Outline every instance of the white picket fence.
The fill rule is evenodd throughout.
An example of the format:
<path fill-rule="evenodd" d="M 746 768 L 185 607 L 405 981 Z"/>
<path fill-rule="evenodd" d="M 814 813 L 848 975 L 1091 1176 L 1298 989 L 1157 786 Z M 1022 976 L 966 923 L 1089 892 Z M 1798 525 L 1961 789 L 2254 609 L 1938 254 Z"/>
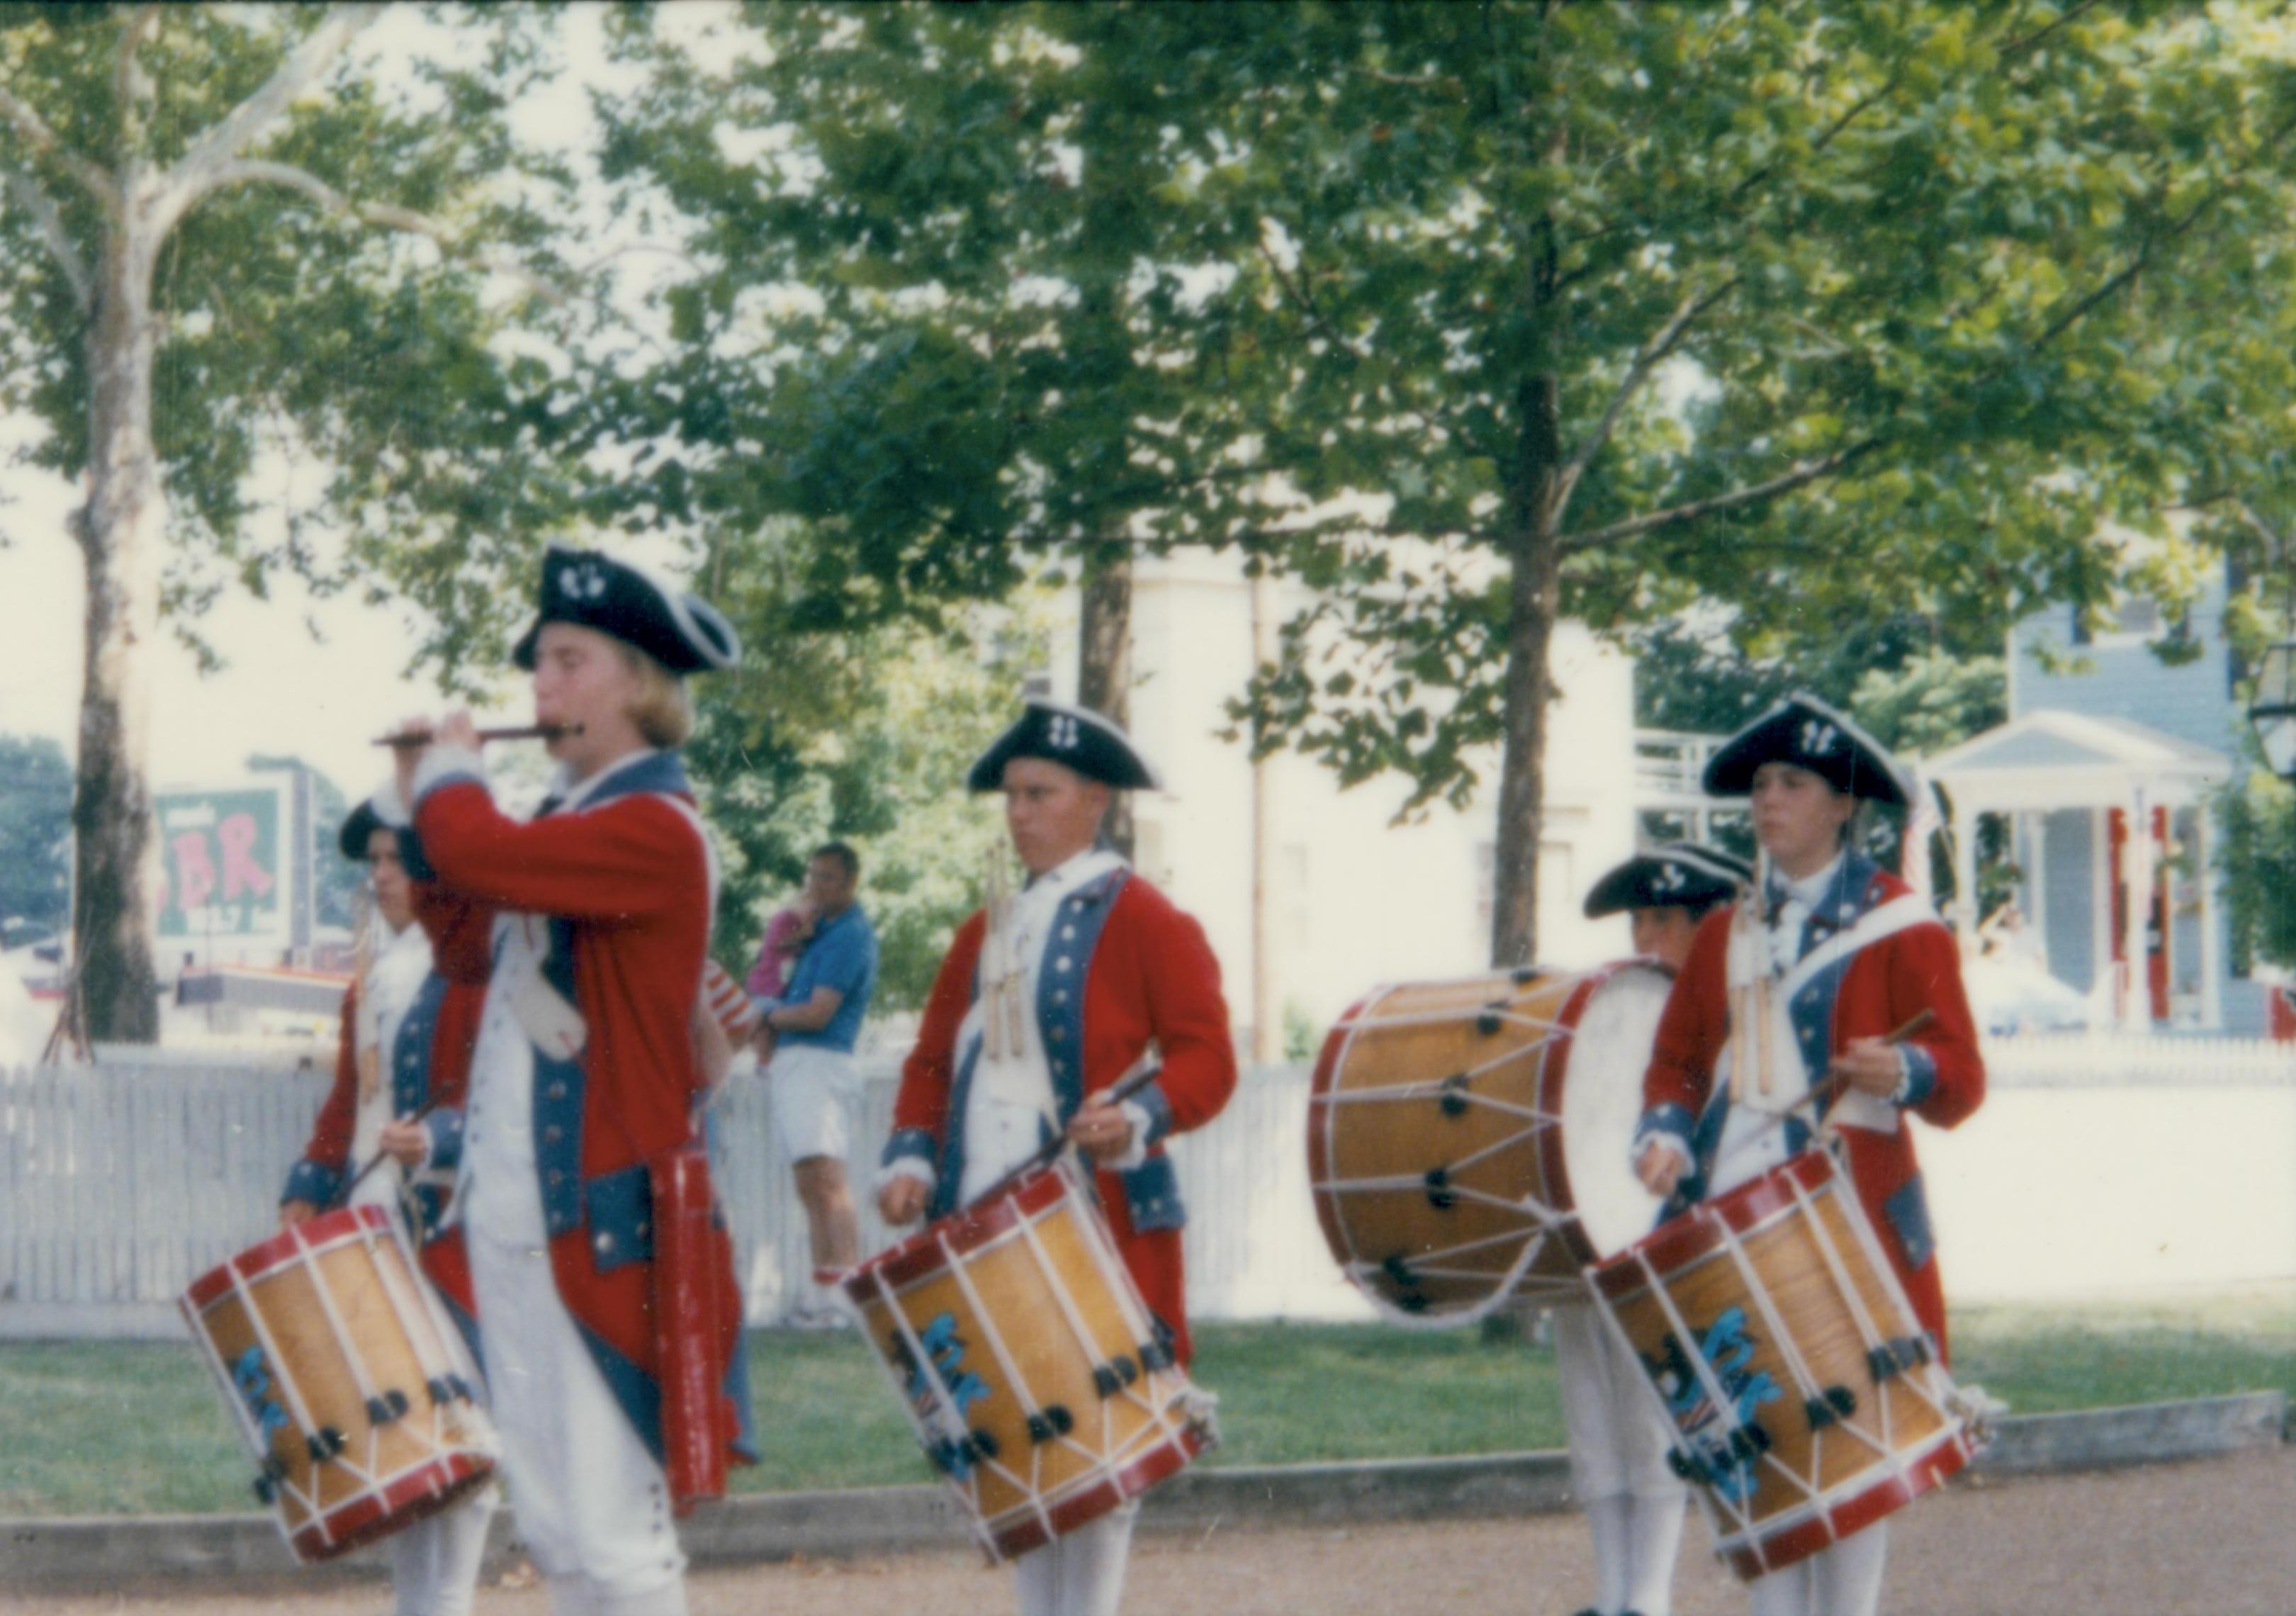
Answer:
<path fill-rule="evenodd" d="M 1923 1136 L 1941 1240 L 1956 1293 L 2014 1295 L 2296 1276 L 2296 1047 L 2259 1042 L 2074 1037 L 1996 1041 L 1987 1048 L 1995 1100 L 1961 1131 Z M 173 1300 L 193 1278 L 269 1232 L 284 1170 L 299 1152 L 325 1088 L 321 1073 L 142 1065 L 0 1071 L 0 1336 L 168 1335 L 178 1329 Z M 1191 1218 L 1185 1250 L 1192 1313 L 1207 1317 L 1365 1317 L 1368 1309 L 1336 1275 L 1313 1218 L 1303 1153 L 1308 1074 L 1298 1067 L 1250 1070 L 1221 1118 L 1173 1146 Z M 802 1217 L 773 1144 L 770 1085 L 741 1080 L 719 1108 L 719 1182 L 736 1240 L 749 1317 L 762 1324 L 783 1316 L 810 1266 Z M 892 1105 L 893 1070 L 882 1061 L 866 1069 L 855 1119 L 852 1172 L 863 1202 L 865 1249 L 888 1238 L 865 1205 Z"/>

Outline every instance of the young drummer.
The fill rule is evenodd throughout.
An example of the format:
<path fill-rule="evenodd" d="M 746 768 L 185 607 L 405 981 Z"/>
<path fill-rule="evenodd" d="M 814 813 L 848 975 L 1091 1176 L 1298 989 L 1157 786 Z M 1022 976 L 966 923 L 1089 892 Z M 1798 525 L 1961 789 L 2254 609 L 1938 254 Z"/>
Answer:
<path fill-rule="evenodd" d="M 553 546 L 542 567 L 538 618 L 513 654 L 532 673 L 537 721 L 560 729 L 548 746 L 561 767 L 553 793 L 530 823 L 504 817 L 486 790 L 471 721 L 459 712 L 436 726 L 428 747 L 402 747 L 399 785 L 413 818 L 401 849 L 417 883 L 417 908 L 450 978 L 485 983 L 458 1192 L 485 1337 L 485 1372 L 521 1537 L 547 1579 L 555 1616 L 684 1616 L 683 1557 L 671 1521 L 692 1456 L 747 1457 L 738 1295 L 721 1229 L 689 1267 L 670 1262 L 687 1226 L 663 1186 L 689 1182 L 694 1110 L 703 1079 L 693 1030 L 716 884 L 709 847 L 675 750 L 692 728 L 685 675 L 733 666 L 739 649 L 728 624 L 701 600 L 602 554 Z M 708 1295 L 717 1307 L 693 1332 L 673 1327 Z M 696 1400 L 681 1394 L 699 1378 L 725 1394 Z"/>
<path fill-rule="evenodd" d="M 1575 1302 L 1553 1308 L 1556 1359 L 1574 1485 L 1587 1513 L 1597 1564 L 1597 1601 L 1578 1616 L 1667 1616 L 1688 1497 L 1667 1459 L 1673 1435 L 1644 1387 L 1643 1366 L 1610 1337 L 1591 1305 Z M 1628 912 L 1635 950 L 1678 972 L 1686 959 L 1696 927 L 1706 914 L 1732 898 L 1752 875 L 1745 862 L 1718 849 L 1679 841 L 1638 855 L 1603 874 L 1585 899 L 1584 913 L 1591 919 Z"/>
<path fill-rule="evenodd" d="M 881 1213 L 896 1226 L 965 1204 L 1062 1132 L 1094 1165 L 1096 1194 L 1125 1264 L 1184 1364 L 1189 1356 L 1179 1232 L 1185 1218 L 1162 1139 L 1209 1121 L 1227 1101 L 1237 1074 L 1217 962 L 1199 924 L 1096 841 L 1114 790 L 1157 786 L 1155 774 L 1122 732 L 1092 711 L 1036 700 L 974 765 L 966 782 L 972 792 L 1002 791 L 1013 848 L 1032 878 L 992 935 L 985 910 L 961 924 L 932 987 L 915 1046 L 905 1064 L 880 1191 Z M 1022 1616 L 1113 1616 L 1120 1598 L 1136 1499 L 1021 1558 L 1015 1572 Z M 1152 1047 L 1161 1057 L 1160 1075 L 1120 1104 L 1101 1097 Z"/>
<path fill-rule="evenodd" d="M 1849 718 L 1811 696 L 1798 693 L 1767 712 L 1716 751 L 1703 775 L 1710 794 L 1751 797 L 1755 835 L 1769 866 L 1751 916 L 1726 907 L 1702 923 L 1662 1016 L 1648 1073 L 1635 1162 L 1647 1188 L 1685 1202 L 1728 1192 L 1808 1146 L 1819 1121 L 1838 1133 L 1849 1179 L 1919 1318 L 1942 1356 L 1948 1345 L 1942 1290 L 1907 1113 L 1939 1127 L 1954 1127 L 1982 1103 L 1985 1076 L 1961 981 L 1956 942 L 1924 901 L 1847 843 L 1859 800 L 1902 805 L 1906 792 L 1893 759 Z M 1886 1520 L 1749 1586 L 1754 1616 L 1871 1616 L 1878 1603 L 1886 1549 Z M 1926 1013 L 1928 1019 L 1900 1043 L 1890 1037 Z M 1788 1108 L 1815 1088 L 1818 1095 L 1799 1112 Z"/>
<path fill-rule="evenodd" d="M 443 1228 L 452 1174 L 459 1157 L 463 1103 L 481 998 L 475 988 L 448 982 L 434 970 L 430 939 L 414 922 L 413 886 L 399 859 L 396 835 L 364 803 L 348 816 L 338 837 L 342 857 L 366 865 L 373 904 L 373 951 L 344 996 L 335 1079 L 303 1153 L 290 1172 L 281 1196 L 281 1226 L 300 1223 L 343 1196 L 345 1184 L 370 1162 L 387 1158 L 348 1191 L 347 1205 L 385 1205 L 409 1216 L 421 1264 L 465 1335 L 476 1345 L 468 1268 L 458 1230 Z M 447 1510 L 398 1530 L 388 1541 L 398 1616 L 469 1616 L 496 1491 L 488 1484 Z"/>

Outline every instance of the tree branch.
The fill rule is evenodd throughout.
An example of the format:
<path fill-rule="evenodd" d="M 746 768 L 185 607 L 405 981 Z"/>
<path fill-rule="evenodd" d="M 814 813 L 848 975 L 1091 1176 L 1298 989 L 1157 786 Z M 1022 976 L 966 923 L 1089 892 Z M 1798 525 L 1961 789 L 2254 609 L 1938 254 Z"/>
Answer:
<path fill-rule="evenodd" d="M 291 51 L 268 78 L 195 142 L 174 168 L 160 233 L 201 197 L 224 182 L 221 177 L 229 163 L 340 54 L 351 39 L 374 21 L 384 8 L 379 3 L 334 5 L 322 22 Z"/>
<path fill-rule="evenodd" d="M 1712 514 L 1770 499 L 1839 472 L 1887 441 L 1880 433 L 1842 449 L 1817 458 L 1800 461 L 1789 472 L 1764 482 L 1607 525 L 1600 529 L 1562 536 L 1558 542 L 1566 554 L 1574 554 L 1660 528 L 1685 523 Z"/>
<path fill-rule="evenodd" d="M 429 215 L 393 205 L 357 201 L 299 167 L 276 161 L 244 160 L 224 164 L 206 190 L 214 191 L 242 184 L 275 184 L 301 193 L 329 211 L 366 224 L 427 236 L 449 255 L 514 279 L 557 307 L 569 301 L 565 293 L 518 262 L 492 253 L 465 249 L 453 226 Z"/>
<path fill-rule="evenodd" d="M 12 170 L 4 176 L 9 193 L 33 217 L 46 246 L 70 285 L 80 313 L 85 316 L 94 311 L 94 283 L 87 267 L 66 231 L 60 210 L 45 192 L 30 177 Z"/>
<path fill-rule="evenodd" d="M 1672 352 L 1692 324 L 1741 284 L 1742 276 L 1734 273 L 1708 292 L 1687 295 L 1663 325 L 1637 353 L 1595 428 L 1570 455 L 1555 481 L 1550 498 L 1549 521 L 1559 521 L 1579 480 L 1595 455 L 1611 437 L 1622 413 L 1658 365 Z"/>
<path fill-rule="evenodd" d="M 2077 0 L 2050 21 L 2021 37 L 2006 43 L 1998 48 L 1997 54 L 2005 60 L 2036 47 L 2055 32 L 2099 4 L 2102 0 Z"/>
<path fill-rule="evenodd" d="M 35 151 L 52 157 L 95 199 L 108 209 L 116 208 L 119 195 L 111 176 L 95 162 L 67 148 L 37 111 L 4 86 L 0 86 L 0 112 Z"/>
<path fill-rule="evenodd" d="M 152 81 L 137 65 L 137 53 L 145 38 L 155 30 L 162 8 L 159 4 L 146 4 L 133 14 L 122 30 L 114 58 L 113 91 L 120 125 L 119 156 L 123 168 L 142 157 L 145 123 L 144 111 L 153 92 Z"/>

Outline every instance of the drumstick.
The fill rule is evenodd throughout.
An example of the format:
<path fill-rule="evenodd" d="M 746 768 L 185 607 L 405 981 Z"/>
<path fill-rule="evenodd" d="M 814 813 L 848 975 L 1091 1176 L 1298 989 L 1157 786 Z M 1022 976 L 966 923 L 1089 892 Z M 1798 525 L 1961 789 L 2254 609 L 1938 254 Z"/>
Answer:
<path fill-rule="evenodd" d="M 1771 1117 L 1767 1127 L 1822 1099 L 1829 1103 L 1848 1087 L 1848 1079 L 1838 1074 L 1830 1074 L 1785 1109 Z M 1893 1047 L 1903 1043 L 1929 1026 L 1935 1019 L 1934 1011 L 1925 1008 L 1882 1038 L 1882 1045 Z"/>
<path fill-rule="evenodd" d="M 1058 1134 L 966 1204 L 977 1206 L 996 1197 L 1021 1177 L 1054 1161 L 1070 1144 L 1065 1133 Z M 1160 1062 L 1144 1056 L 1141 1063 L 1109 1088 L 1087 1099 L 1097 1099 L 1111 1106 L 1119 1104 L 1160 1074 Z"/>
<path fill-rule="evenodd" d="M 329 1201 L 326 1210 L 346 1204 L 349 1196 L 371 1173 L 390 1157 L 389 1151 L 379 1151 Z M 426 1102 L 404 1120 L 410 1121 L 420 1121 L 437 1107 L 439 1101 L 435 1098 Z"/>

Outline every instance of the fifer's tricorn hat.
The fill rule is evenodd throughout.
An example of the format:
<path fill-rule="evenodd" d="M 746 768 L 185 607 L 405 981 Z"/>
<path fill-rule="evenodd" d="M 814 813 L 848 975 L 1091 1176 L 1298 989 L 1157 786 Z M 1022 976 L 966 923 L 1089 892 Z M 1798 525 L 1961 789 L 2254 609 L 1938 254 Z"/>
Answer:
<path fill-rule="evenodd" d="M 1696 910 L 1731 899 L 1739 887 L 1751 881 L 1751 868 L 1744 860 L 1717 849 L 1695 843 L 1675 842 L 1640 854 L 1609 871 L 1595 885 L 1585 900 L 1584 915 L 1592 919 L 1636 909 L 1677 906 Z"/>
<path fill-rule="evenodd" d="M 338 846 L 343 857 L 355 863 L 363 863 L 368 856 L 370 840 L 373 832 L 385 827 L 385 824 L 375 813 L 370 803 L 363 801 L 351 809 L 339 831 Z"/>
<path fill-rule="evenodd" d="M 641 649 L 675 675 L 730 669 L 739 661 L 742 647 L 728 620 L 706 603 L 643 568 L 604 554 L 554 542 L 544 556 L 538 588 L 538 617 L 513 649 L 513 661 L 524 670 L 535 668 L 539 633 L 548 623 L 563 622 L 595 630 Z"/>
<path fill-rule="evenodd" d="M 1035 758 L 1059 763 L 1083 776 L 1118 789 L 1162 790 L 1160 777 L 1122 730 L 1100 715 L 1086 709 L 1031 696 L 1021 716 L 976 759 L 965 777 L 968 791 L 980 792 L 1001 790 L 1005 764 L 1016 759 Z"/>
<path fill-rule="evenodd" d="M 1846 716 L 1812 695 L 1796 691 L 1733 736 L 1711 756 L 1702 776 L 1705 792 L 1717 796 L 1751 796 L 1755 771 L 1764 763 L 1791 764 L 1822 776 L 1838 791 L 1887 805 L 1904 806 L 1909 792 L 1890 753 Z"/>

